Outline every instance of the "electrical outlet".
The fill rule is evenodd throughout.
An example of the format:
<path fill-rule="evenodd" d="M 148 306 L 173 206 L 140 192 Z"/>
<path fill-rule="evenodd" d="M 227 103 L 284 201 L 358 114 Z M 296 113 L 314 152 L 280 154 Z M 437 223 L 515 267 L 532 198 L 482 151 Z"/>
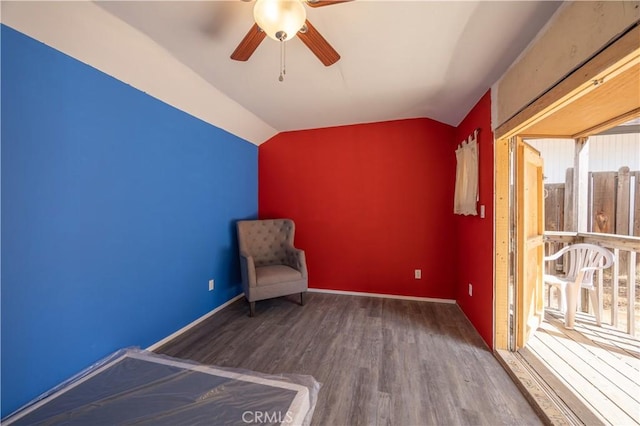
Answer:
<path fill-rule="evenodd" d="M 415 269 L 414 274 L 415 279 L 421 279 L 421 269 Z"/>
<path fill-rule="evenodd" d="M 209 291 L 215 290 L 214 289 L 214 281 L 215 280 L 211 279 L 209 281 Z"/>
<path fill-rule="evenodd" d="M 470 283 L 469 282 L 468 287 L 469 296 L 472 296 L 472 284 Z"/>

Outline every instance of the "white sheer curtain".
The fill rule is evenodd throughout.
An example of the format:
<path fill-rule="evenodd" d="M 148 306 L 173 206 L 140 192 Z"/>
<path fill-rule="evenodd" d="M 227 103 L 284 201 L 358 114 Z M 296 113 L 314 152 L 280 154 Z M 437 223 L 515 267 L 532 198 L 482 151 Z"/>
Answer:
<path fill-rule="evenodd" d="M 473 134 L 469 136 L 467 140 L 462 142 L 456 151 L 457 164 L 454 200 L 454 213 L 464 215 L 477 215 L 478 187 L 478 149 L 477 138 L 478 130 L 475 130 Z"/>

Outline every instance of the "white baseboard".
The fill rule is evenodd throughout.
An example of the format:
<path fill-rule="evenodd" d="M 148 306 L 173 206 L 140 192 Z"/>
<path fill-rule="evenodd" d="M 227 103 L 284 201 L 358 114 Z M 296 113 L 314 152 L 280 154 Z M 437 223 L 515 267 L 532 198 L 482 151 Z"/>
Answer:
<path fill-rule="evenodd" d="M 241 293 L 223 304 L 217 307 L 211 311 L 200 317 L 194 321 L 168 336 L 150 346 L 145 350 L 149 351 L 153 351 L 166 343 L 192 328 L 213 315 L 244 296 L 244 293 Z"/>
<path fill-rule="evenodd" d="M 310 288 L 307 290 L 310 292 L 335 294 L 372 297 L 394 299 L 402 300 L 406 300 L 441 303 L 454 304 L 457 302 L 452 299 L 431 298 L 411 296 L 395 295 L 384 294 L 376 293 L 360 292 L 324 289 Z"/>

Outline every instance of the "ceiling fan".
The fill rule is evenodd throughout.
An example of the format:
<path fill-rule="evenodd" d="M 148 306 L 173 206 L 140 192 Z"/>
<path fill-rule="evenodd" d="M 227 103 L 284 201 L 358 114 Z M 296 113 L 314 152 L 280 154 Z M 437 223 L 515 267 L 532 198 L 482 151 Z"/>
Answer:
<path fill-rule="evenodd" d="M 315 55 L 325 66 L 330 66 L 339 60 L 340 56 L 334 49 L 306 18 L 306 12 L 303 3 L 311 7 L 320 7 L 347 2 L 353 0 L 257 0 L 254 9 L 254 18 L 256 22 L 251 28 L 231 55 L 231 59 L 239 61 L 247 61 L 267 35 L 271 38 L 282 42 L 292 39 L 297 35 L 300 39 Z"/>

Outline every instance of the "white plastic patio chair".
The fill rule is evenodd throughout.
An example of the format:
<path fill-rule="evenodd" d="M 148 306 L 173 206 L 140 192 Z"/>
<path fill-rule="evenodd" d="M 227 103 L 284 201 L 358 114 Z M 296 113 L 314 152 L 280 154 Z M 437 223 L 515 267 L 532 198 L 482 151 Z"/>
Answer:
<path fill-rule="evenodd" d="M 580 288 L 585 288 L 589 290 L 590 298 L 595 313 L 597 325 L 601 325 L 599 303 L 601 296 L 593 282 L 593 278 L 595 270 L 603 270 L 613 265 L 614 257 L 610 251 L 602 247 L 592 244 L 580 243 L 566 246 L 554 254 L 544 258 L 545 262 L 555 260 L 566 254 L 568 269 L 565 275 L 556 275 L 544 274 L 544 282 L 549 285 L 558 287 L 560 291 L 560 302 L 561 310 L 565 315 L 565 328 L 573 328 Z"/>

